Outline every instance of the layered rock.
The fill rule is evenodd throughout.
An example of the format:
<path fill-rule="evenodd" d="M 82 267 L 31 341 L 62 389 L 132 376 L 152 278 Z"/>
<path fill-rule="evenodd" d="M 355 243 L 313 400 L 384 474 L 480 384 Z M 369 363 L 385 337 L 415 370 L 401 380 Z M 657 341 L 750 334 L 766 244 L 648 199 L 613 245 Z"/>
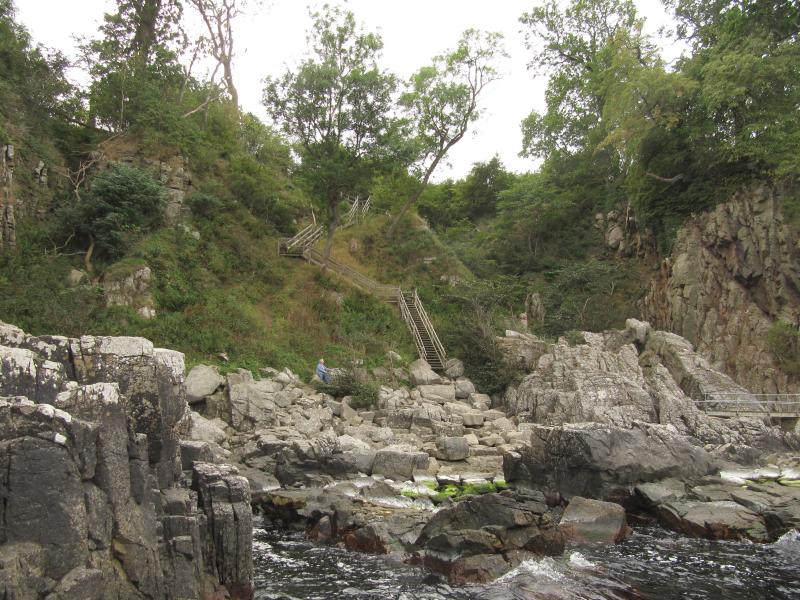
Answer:
<path fill-rule="evenodd" d="M 0 520 L 0 596 L 12 598 L 195 598 L 200 600 L 226 588 L 232 598 L 251 598 L 252 586 L 250 494 L 247 482 L 232 469 L 194 463 L 193 487 L 181 486 L 181 466 L 177 427 L 186 410 L 182 354 L 156 348 L 141 338 L 84 337 L 79 340 L 27 336 L 17 328 L 0 326 L 2 369 L 0 377 L 0 439 L 0 497 L 3 514 Z"/>
<path fill-rule="evenodd" d="M 678 232 L 671 255 L 663 261 L 644 301 L 648 317 L 657 327 L 677 333 L 691 342 L 717 369 L 730 374 L 737 382 L 753 392 L 767 393 L 800 391 L 800 382 L 781 371 L 767 345 L 769 328 L 778 319 L 797 325 L 800 321 L 800 247 L 781 210 L 782 196 L 794 193 L 762 185 L 736 194 L 730 201 L 693 218 Z"/>
<path fill-rule="evenodd" d="M 584 423 L 552 427 L 536 425 L 532 427 L 529 443 L 517 452 L 506 453 L 504 457 L 504 470 L 506 481 L 529 487 L 557 490 L 563 494 L 602 499 L 616 499 L 629 496 L 636 484 L 676 477 L 685 480 L 697 479 L 713 471 L 715 466 L 712 456 L 701 447 L 692 443 L 692 439 L 679 435 L 672 427 L 636 422 L 632 428 L 627 429 L 594 423 Z"/>

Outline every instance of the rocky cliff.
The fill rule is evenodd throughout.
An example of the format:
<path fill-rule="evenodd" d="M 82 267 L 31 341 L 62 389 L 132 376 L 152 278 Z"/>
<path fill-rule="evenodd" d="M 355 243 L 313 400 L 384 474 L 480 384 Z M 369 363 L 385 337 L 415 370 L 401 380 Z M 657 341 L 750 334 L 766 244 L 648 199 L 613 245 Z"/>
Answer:
<path fill-rule="evenodd" d="M 797 326 L 800 321 L 800 241 L 787 224 L 781 209 L 781 197 L 792 192 L 763 185 L 737 194 L 728 202 L 693 218 L 679 231 L 671 255 L 663 261 L 651 284 L 645 303 L 646 316 L 656 327 L 677 333 L 689 340 L 716 368 L 729 374 L 741 385 L 754 393 L 800 392 L 800 381 L 788 377 L 776 362 L 767 345 L 767 333 L 774 322 L 779 319 Z"/>
<path fill-rule="evenodd" d="M 0 574 L 0 597 L 19 600 L 124 599 L 200 599 L 227 592 L 233 599 L 252 597 L 251 518 L 249 484 L 233 467 L 196 462 L 189 466 L 192 481 L 184 481 L 177 427 L 186 410 L 183 354 L 156 348 L 146 339 L 118 337 L 33 337 L 12 326 L 0 324 Z"/>

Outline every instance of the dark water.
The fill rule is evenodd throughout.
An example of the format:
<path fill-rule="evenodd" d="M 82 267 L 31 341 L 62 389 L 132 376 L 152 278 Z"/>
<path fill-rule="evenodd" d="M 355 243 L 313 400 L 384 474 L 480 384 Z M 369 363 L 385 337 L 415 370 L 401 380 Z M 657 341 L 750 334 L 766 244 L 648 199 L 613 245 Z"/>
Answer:
<path fill-rule="evenodd" d="M 414 568 L 379 557 L 349 552 L 338 548 L 317 546 L 305 540 L 302 534 L 276 530 L 256 529 L 254 543 L 257 598 L 263 600 L 479 600 L 624 600 L 628 599 L 689 600 L 791 600 L 800 598 L 800 534 L 792 533 L 771 545 L 693 540 L 658 529 L 639 529 L 624 543 L 614 546 L 594 546 L 566 552 L 563 557 L 527 561 L 500 579 L 485 586 L 450 587 L 439 577 Z"/>

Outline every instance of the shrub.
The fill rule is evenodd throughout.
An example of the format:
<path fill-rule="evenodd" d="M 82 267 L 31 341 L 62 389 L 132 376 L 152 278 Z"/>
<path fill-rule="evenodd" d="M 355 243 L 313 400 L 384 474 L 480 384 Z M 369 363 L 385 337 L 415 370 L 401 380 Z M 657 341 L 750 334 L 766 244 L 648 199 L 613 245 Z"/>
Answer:
<path fill-rule="evenodd" d="M 318 391 L 328 394 L 337 398 L 341 398 L 347 396 L 351 396 L 350 407 L 357 409 L 367 409 L 376 406 L 378 401 L 378 394 L 379 386 L 371 382 L 364 382 L 360 381 L 355 372 L 350 369 L 347 369 L 336 372 L 329 383 L 316 382 L 315 386 Z"/>
<path fill-rule="evenodd" d="M 795 377 L 800 376 L 800 329 L 795 325 L 784 321 L 778 320 L 771 327 L 767 336 L 767 344 L 773 355 L 780 366 L 787 374 Z"/>
<path fill-rule="evenodd" d="M 163 190 L 147 172 L 119 163 L 100 174 L 92 182 L 91 189 L 72 204 L 61 208 L 58 221 L 62 222 L 62 234 L 65 239 L 73 237 L 85 247 L 93 248 L 94 254 L 103 258 L 113 260 L 121 257 L 129 246 L 130 239 L 138 233 L 153 227 L 160 221 L 163 198 Z"/>

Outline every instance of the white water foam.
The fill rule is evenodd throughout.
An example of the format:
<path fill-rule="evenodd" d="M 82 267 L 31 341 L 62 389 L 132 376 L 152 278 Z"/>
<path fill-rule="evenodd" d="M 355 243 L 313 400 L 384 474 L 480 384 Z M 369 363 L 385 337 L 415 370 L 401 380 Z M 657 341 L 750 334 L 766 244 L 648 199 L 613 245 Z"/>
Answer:
<path fill-rule="evenodd" d="M 539 579 L 544 579 L 552 581 L 563 581 L 566 577 L 559 569 L 558 564 L 551 557 L 546 557 L 539 560 L 532 559 L 523 561 L 520 565 L 495 580 L 495 583 L 502 583 L 507 582 L 521 575 L 525 575 L 531 577 Z"/>
<path fill-rule="evenodd" d="M 585 569 L 591 569 L 596 568 L 597 564 L 593 563 L 587 559 L 579 552 L 575 551 L 570 554 L 569 559 L 569 564 L 572 566 Z"/>

